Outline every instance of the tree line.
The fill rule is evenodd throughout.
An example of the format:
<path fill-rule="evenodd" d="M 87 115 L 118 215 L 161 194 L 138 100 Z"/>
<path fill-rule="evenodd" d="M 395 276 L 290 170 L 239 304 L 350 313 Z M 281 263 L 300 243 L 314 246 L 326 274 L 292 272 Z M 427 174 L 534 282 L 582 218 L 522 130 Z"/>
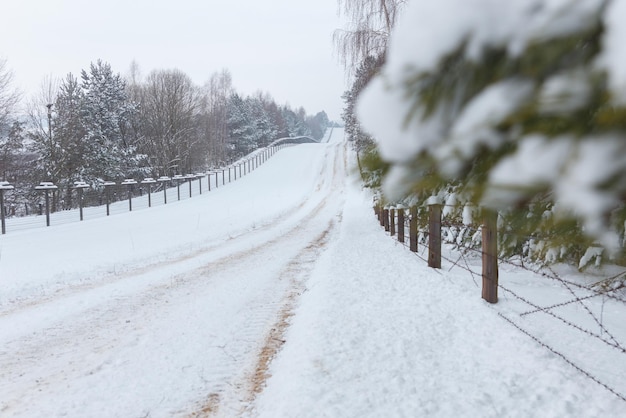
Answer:
<path fill-rule="evenodd" d="M 41 198 L 32 188 L 41 181 L 50 181 L 59 187 L 53 198 L 53 210 L 68 209 L 74 206 L 72 187 L 75 181 L 85 181 L 94 188 L 102 188 L 103 181 L 117 181 L 127 178 L 160 177 L 201 172 L 237 159 L 282 137 L 308 136 L 319 140 L 331 122 L 324 111 L 309 116 L 302 107 L 293 110 L 288 104 L 278 105 L 268 92 L 245 96 L 237 92 L 228 69 L 214 73 L 203 86 L 196 86 L 187 74 L 177 69 L 155 70 L 142 78 L 137 65 L 133 63 L 127 76 L 114 72 L 109 63 L 99 60 L 80 72 L 79 76 L 70 73 L 60 80 L 46 79 L 42 84 L 40 92 L 27 103 L 25 114 L 18 114 L 20 96 L 11 85 L 12 75 L 5 60 L 0 60 L 0 178 L 17 186 L 5 201 L 10 214 L 22 215 Z"/>

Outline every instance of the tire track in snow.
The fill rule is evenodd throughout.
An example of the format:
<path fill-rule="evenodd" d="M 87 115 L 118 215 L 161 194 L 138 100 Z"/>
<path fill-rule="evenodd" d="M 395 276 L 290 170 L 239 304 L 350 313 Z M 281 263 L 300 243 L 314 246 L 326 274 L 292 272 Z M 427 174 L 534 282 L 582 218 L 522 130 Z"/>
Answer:
<path fill-rule="evenodd" d="M 315 263 L 319 256 L 326 248 L 332 234 L 341 222 L 341 212 L 344 200 L 341 193 L 347 173 L 347 158 L 346 143 L 340 151 L 335 151 L 332 163 L 332 171 L 325 170 L 332 191 L 311 215 L 318 216 L 323 207 L 328 205 L 333 199 L 336 206 L 335 214 L 328 222 L 328 226 L 308 243 L 298 254 L 289 261 L 279 277 L 289 279 L 290 283 L 282 299 L 280 308 L 277 312 L 272 326 L 266 333 L 263 345 L 259 350 L 254 368 L 249 371 L 226 391 L 209 393 L 205 402 L 200 404 L 188 417 L 205 417 L 222 416 L 226 417 L 239 416 L 250 410 L 256 397 L 263 389 L 266 381 L 269 377 L 269 368 L 273 359 L 285 342 L 283 338 L 294 309 L 298 302 L 298 298 L 305 289 L 307 280 L 315 267 Z M 310 230 L 305 226 L 302 230 Z"/>
<path fill-rule="evenodd" d="M 252 230 L 246 228 L 230 233 L 227 239 L 218 238 L 211 243 L 173 258 L 160 261 L 134 268 L 130 266 L 128 270 L 120 273 L 112 273 L 96 280 L 70 284 L 61 289 L 57 289 L 54 293 L 40 296 L 36 298 L 15 302 L 4 307 L 0 306 L 0 318 L 41 305 L 96 289 L 103 288 L 122 281 L 132 279 L 169 267 L 203 258 L 210 254 L 233 254 L 233 247 L 241 246 L 241 242 L 260 242 L 258 235 L 262 233 L 273 234 L 273 238 L 264 239 L 275 239 L 285 227 L 292 228 L 304 219 L 311 216 L 319 207 L 321 203 L 317 202 L 317 207 L 311 209 L 306 207 L 316 203 L 309 197 L 297 205 L 279 214 L 277 222 L 273 219 L 261 224 L 255 224 Z M 319 172 L 321 178 L 313 189 L 317 192 L 328 187 L 329 176 L 323 174 L 328 172 L 328 159 L 331 148 L 327 148 L 323 164 Z M 190 268 L 183 266 L 179 269 L 184 272 Z M 220 261 L 208 259 L 204 263 Z"/>
<path fill-rule="evenodd" d="M 252 376 L 259 375 L 264 353 L 273 353 L 267 344 L 273 329 L 286 327 L 286 320 L 300 289 L 314 265 L 316 251 L 323 250 L 316 245 L 316 240 L 331 230 L 342 206 L 340 176 L 345 177 L 345 166 L 341 170 L 341 144 L 327 150 L 326 163 L 332 157 L 332 170 L 324 171 L 320 185 L 325 192 L 319 201 L 310 199 L 302 203 L 292 219 L 275 225 L 267 225 L 241 236 L 249 245 L 243 250 L 233 251 L 235 244 L 186 255 L 172 265 L 163 263 L 144 268 L 108 283 L 76 289 L 63 295 L 4 314 L 0 322 L 20 320 L 27 316 L 33 317 L 18 336 L 3 335 L 0 362 L 0 412 L 19 416 L 56 415 L 87 406 L 65 396 L 68 391 L 84 390 L 84 400 L 93 406 L 96 395 L 89 389 L 102 387 L 102 379 L 122 384 L 124 379 L 146 387 L 144 400 L 139 405 L 136 399 L 118 399 L 116 406 L 122 415 L 149 414 L 160 416 L 185 414 L 192 402 L 174 407 L 175 402 L 168 402 L 167 391 L 159 390 L 158 383 L 140 378 L 145 367 L 161 367 L 174 382 L 189 381 L 191 397 L 210 400 L 202 405 L 215 403 L 219 399 L 220 410 L 241 409 L 255 392 Z M 188 344 L 199 342 L 200 346 L 184 348 L 184 353 L 172 353 L 167 350 L 167 340 L 187 337 L 193 335 Z M 46 312 L 57 309 L 67 309 L 63 322 L 45 320 Z M 41 405 L 40 394 L 43 390 L 49 398 L 59 399 L 58 405 Z M 211 315 L 229 317 L 230 324 L 217 324 L 209 319 Z M 154 284 L 154 272 L 160 269 L 168 270 Z M 235 295 L 240 305 L 229 306 Z M 163 403 L 170 405 L 164 410 L 158 406 Z M 143 353 L 151 353 L 148 359 L 142 359 Z M 264 264 L 263 272 L 253 270 Z M 194 410 L 204 414 L 202 407 Z M 159 355 L 166 359 L 159 363 Z"/>

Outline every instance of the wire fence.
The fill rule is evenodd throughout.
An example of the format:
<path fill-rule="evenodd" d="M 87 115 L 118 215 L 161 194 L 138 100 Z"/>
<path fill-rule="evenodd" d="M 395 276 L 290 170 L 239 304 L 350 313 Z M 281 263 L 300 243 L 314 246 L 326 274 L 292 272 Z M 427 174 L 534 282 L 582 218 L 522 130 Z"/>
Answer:
<path fill-rule="evenodd" d="M 230 164 L 193 175 L 166 177 L 146 182 L 136 181 L 104 184 L 99 190 L 89 190 L 77 189 L 73 191 L 75 195 L 75 207 L 68 210 L 52 211 L 49 204 L 43 204 L 44 199 L 48 200 L 54 189 L 49 188 L 41 190 L 42 202 L 35 214 L 27 216 L 7 216 L 7 211 L 4 205 L 0 205 L 0 216 L 2 223 L 2 234 L 54 225 L 59 225 L 100 218 L 131 211 L 141 210 L 191 198 L 224 186 L 245 176 L 260 166 L 281 149 L 299 143 L 283 141 L 281 143 L 264 148 Z M 10 193 L 13 189 L 5 188 L 0 193 Z"/>
<path fill-rule="evenodd" d="M 494 306 L 499 316 L 516 329 L 567 363 L 583 375 L 626 402 L 626 330 L 623 324 L 623 316 L 626 311 L 626 270 L 622 268 L 612 274 L 601 277 L 580 274 L 577 269 L 568 271 L 567 266 L 561 266 L 563 273 L 550 266 L 530 263 L 520 254 L 510 257 L 497 256 L 497 247 L 495 253 L 499 271 L 506 274 L 503 280 L 498 280 L 498 271 L 495 278 L 503 303 Z M 478 289 L 480 279 L 485 286 L 485 259 L 488 251 L 484 241 L 485 224 L 469 225 L 449 219 L 441 219 L 441 206 L 435 210 L 397 207 L 374 207 L 374 211 L 381 225 L 388 233 L 425 263 L 437 265 L 436 257 L 445 262 L 434 270 L 443 269 L 465 272 Z M 429 219 L 424 219 L 425 212 L 429 212 Z M 432 248 L 434 242 L 440 248 Z"/>

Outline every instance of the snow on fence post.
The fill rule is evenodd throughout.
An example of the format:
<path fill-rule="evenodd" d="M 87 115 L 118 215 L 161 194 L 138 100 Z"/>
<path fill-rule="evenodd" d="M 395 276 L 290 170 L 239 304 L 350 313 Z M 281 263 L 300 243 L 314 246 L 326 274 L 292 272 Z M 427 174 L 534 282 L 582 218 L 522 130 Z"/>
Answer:
<path fill-rule="evenodd" d="M 1 233 L 6 234 L 5 214 L 4 199 L 3 195 L 5 190 L 13 190 L 15 187 L 6 181 L 0 181 L 0 211 Z"/>
<path fill-rule="evenodd" d="M 83 221 L 83 195 L 84 189 L 86 189 L 90 187 L 86 182 L 82 181 L 75 181 L 74 184 L 73 188 L 77 190 L 78 194 L 79 208 L 79 213 L 80 221 Z"/>
<path fill-rule="evenodd" d="M 124 180 L 119 184 L 123 185 L 127 185 L 128 195 L 129 207 L 129 211 L 132 211 L 132 190 L 134 185 L 137 184 L 137 181 L 129 178 Z"/>
<path fill-rule="evenodd" d="M 102 184 L 105 189 L 106 201 L 106 215 L 110 217 L 110 186 L 115 186 L 116 184 L 115 182 L 111 181 L 104 181 Z"/>
<path fill-rule="evenodd" d="M 498 273 L 497 250 L 497 212 L 485 209 L 483 209 L 482 242 L 482 276 L 483 280 L 482 287 L 482 298 L 491 303 L 497 303 L 498 299 Z"/>
<path fill-rule="evenodd" d="M 35 190 L 43 190 L 45 194 L 46 212 L 46 226 L 50 227 L 50 212 L 49 191 L 53 191 L 58 189 L 58 187 L 51 182 L 42 182 L 37 187 L 36 185 Z"/>
<path fill-rule="evenodd" d="M 177 191 L 177 199 L 179 202 L 181 198 L 180 195 L 180 186 L 182 181 L 184 181 L 184 177 L 180 174 L 177 174 L 172 177 L 172 180 L 176 181 Z"/>
<path fill-rule="evenodd" d="M 196 173 L 196 175 L 195 175 L 199 182 L 199 193 L 201 196 L 202 192 L 202 178 L 204 177 L 204 173 Z"/>
<path fill-rule="evenodd" d="M 390 217 L 390 223 L 389 228 L 390 236 L 394 236 L 396 231 L 395 220 L 395 208 L 391 208 L 389 213 Z"/>
<path fill-rule="evenodd" d="M 404 235 L 405 231 L 404 228 L 405 224 L 404 213 L 404 209 L 401 205 L 397 210 L 398 216 L 398 240 L 401 244 L 405 242 Z"/>
<path fill-rule="evenodd" d="M 417 206 L 411 206 L 410 211 L 409 229 L 410 251 L 417 252 L 418 247 L 417 244 Z"/>
<path fill-rule="evenodd" d="M 167 183 L 171 181 L 171 178 L 167 176 L 162 176 L 158 178 L 157 181 L 162 183 L 164 199 L 164 204 L 167 204 Z"/>
<path fill-rule="evenodd" d="M 190 174 L 186 174 L 188 175 L 185 175 L 185 179 L 188 181 L 189 185 L 189 196 L 191 199 L 192 195 L 192 182 L 195 178 L 195 175 Z"/>
<path fill-rule="evenodd" d="M 429 250 L 428 265 L 432 268 L 441 268 L 441 227 L 442 205 L 440 199 L 436 196 L 432 196 L 426 201 L 429 208 Z"/>
<path fill-rule="evenodd" d="M 152 184 L 157 183 L 155 182 L 157 181 L 150 177 L 146 177 L 148 178 L 144 178 L 141 182 L 141 184 L 146 184 L 148 189 L 148 207 L 151 207 L 151 190 Z"/>

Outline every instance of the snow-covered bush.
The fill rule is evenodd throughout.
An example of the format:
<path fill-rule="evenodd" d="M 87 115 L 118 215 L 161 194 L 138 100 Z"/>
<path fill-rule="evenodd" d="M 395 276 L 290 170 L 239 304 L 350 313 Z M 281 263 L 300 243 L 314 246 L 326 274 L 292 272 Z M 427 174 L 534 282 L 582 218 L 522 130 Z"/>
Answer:
<path fill-rule="evenodd" d="M 537 228 L 542 231 L 543 256 L 553 259 L 563 253 L 562 248 L 573 245 L 584 235 L 611 249 L 617 249 L 625 216 L 622 197 L 626 195 L 626 62 L 626 24 L 626 1 L 584 0 L 441 0 L 434 2 L 417 0 L 410 3 L 392 33 L 385 65 L 361 95 L 357 110 L 362 124 L 377 140 L 381 157 L 392 165 L 383 184 L 384 194 L 393 200 L 408 194 L 432 195 L 438 192 L 451 182 L 457 182 L 470 203 L 507 211 L 510 231 L 528 236 L 524 239 L 510 235 L 507 245 L 521 251 Z M 546 209 L 551 211 L 551 217 L 542 216 Z M 530 203 L 539 207 L 528 212 Z"/>

